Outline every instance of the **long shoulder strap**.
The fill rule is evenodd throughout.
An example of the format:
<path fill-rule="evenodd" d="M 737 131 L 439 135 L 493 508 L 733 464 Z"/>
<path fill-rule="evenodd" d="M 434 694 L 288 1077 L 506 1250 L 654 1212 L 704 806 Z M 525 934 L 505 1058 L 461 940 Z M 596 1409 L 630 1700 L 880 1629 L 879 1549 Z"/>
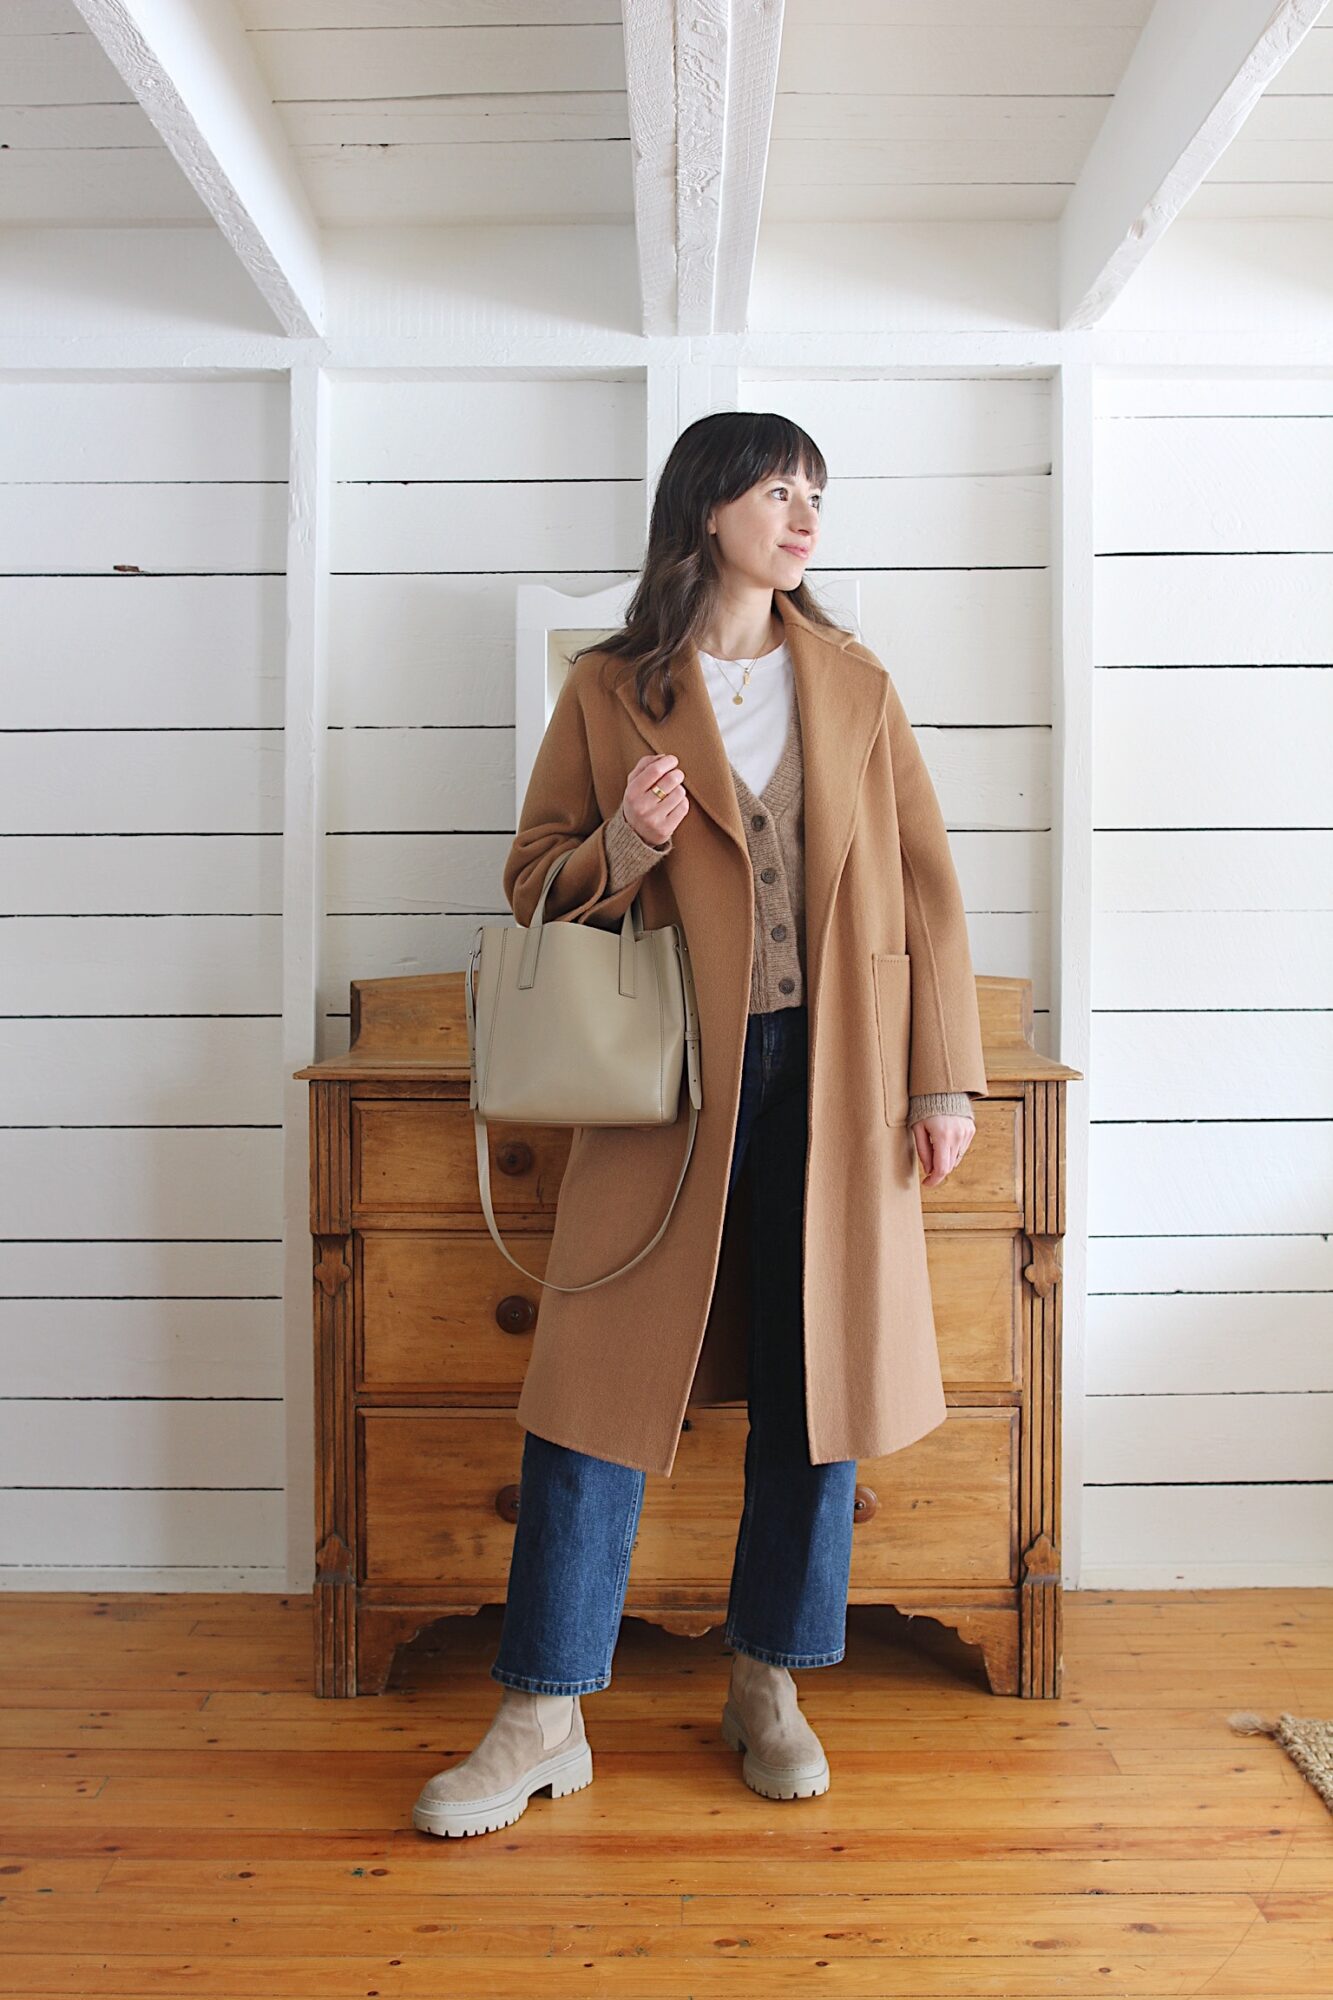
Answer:
<path fill-rule="evenodd" d="M 642 1260 L 661 1238 L 674 1209 L 694 1145 L 698 1116 L 698 1107 L 691 1092 L 689 1115 L 689 1135 L 685 1155 L 666 1215 L 654 1236 L 639 1254 L 617 1270 L 580 1285 L 559 1285 L 528 1270 L 513 1257 L 501 1240 L 493 1211 L 490 1182 L 490 1164 L 486 1122 L 479 1112 L 473 1111 L 479 1188 L 484 1214 L 490 1234 L 501 1252 L 512 1265 L 537 1282 L 557 1290 L 575 1292 L 593 1288 L 628 1270 Z"/>

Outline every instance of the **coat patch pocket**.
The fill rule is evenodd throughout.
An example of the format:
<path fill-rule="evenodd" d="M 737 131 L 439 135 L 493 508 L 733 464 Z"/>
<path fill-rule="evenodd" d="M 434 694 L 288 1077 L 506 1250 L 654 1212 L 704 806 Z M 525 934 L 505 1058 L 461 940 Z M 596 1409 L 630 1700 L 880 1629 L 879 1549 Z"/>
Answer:
<path fill-rule="evenodd" d="M 872 954 L 878 1046 L 880 1056 L 884 1118 L 889 1127 L 906 1125 L 909 1105 L 908 1085 L 911 1023 L 910 954 L 881 952 Z"/>

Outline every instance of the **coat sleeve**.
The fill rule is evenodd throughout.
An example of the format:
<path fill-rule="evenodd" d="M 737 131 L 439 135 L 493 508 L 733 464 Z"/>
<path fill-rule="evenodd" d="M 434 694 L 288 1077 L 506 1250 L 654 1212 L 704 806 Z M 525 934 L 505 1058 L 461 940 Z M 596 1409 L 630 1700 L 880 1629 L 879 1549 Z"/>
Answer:
<path fill-rule="evenodd" d="M 897 691 L 890 681 L 886 714 L 897 806 L 905 904 L 906 946 L 910 962 L 911 1021 L 908 1088 L 912 1097 L 964 1091 L 975 1096 L 988 1096 L 977 994 L 962 895 L 952 859 L 945 824 L 929 772 Z"/>
<path fill-rule="evenodd" d="M 560 852 L 571 853 L 547 896 L 545 920 L 592 922 L 609 929 L 619 926 L 647 867 L 615 886 L 608 847 L 608 824 L 598 806 L 576 669 L 567 675 L 535 756 L 516 835 L 503 869 L 503 891 L 519 926 L 530 927 L 548 868 Z M 614 847 L 618 876 L 624 878 L 625 841 Z M 623 831 L 631 842 L 638 839 L 627 826 Z M 644 855 L 659 853 L 644 842 Z M 614 842 L 618 828 L 612 827 L 609 838 Z"/>

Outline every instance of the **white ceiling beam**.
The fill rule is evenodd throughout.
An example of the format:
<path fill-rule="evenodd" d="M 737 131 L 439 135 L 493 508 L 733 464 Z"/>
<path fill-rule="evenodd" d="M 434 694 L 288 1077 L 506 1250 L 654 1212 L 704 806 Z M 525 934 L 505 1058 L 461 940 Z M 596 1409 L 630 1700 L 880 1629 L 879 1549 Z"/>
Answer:
<path fill-rule="evenodd" d="M 645 334 L 701 334 L 746 331 L 780 52 L 784 0 L 634 0 L 623 11 L 636 226 Z"/>
<path fill-rule="evenodd" d="M 713 331 L 734 332 L 747 330 L 779 66 L 784 0 L 731 0 L 731 41 L 725 96 L 723 190 L 717 244 Z"/>
<path fill-rule="evenodd" d="M 674 0 L 634 0 L 622 8 L 636 237 L 642 306 L 643 335 L 672 334 L 676 326 L 676 260 L 675 191 L 676 129 L 674 36 L 675 28 Z"/>
<path fill-rule="evenodd" d="M 1260 96 L 1323 11 L 1325 0 L 1157 0 L 1064 210 L 1058 236 L 1060 326 L 1086 329 L 1099 321 L 1243 125 Z"/>
<path fill-rule="evenodd" d="M 229 0 L 74 0 L 86 24 L 147 115 L 284 330 L 289 336 L 320 336 L 325 330 L 325 292 L 319 227 L 295 167 L 284 131 Z"/>

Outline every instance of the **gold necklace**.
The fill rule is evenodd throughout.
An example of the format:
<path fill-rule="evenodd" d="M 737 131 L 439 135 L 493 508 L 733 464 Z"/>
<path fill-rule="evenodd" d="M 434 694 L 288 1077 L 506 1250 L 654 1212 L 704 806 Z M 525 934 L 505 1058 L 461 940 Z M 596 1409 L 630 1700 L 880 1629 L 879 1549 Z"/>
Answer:
<path fill-rule="evenodd" d="M 741 684 L 742 688 L 748 686 L 755 666 L 761 658 L 767 658 L 768 654 L 760 654 L 746 664 Z M 735 684 L 725 672 L 724 663 L 716 656 L 708 655 L 714 664 L 718 667 L 728 685 L 735 688 Z M 737 691 L 732 694 L 732 705 L 743 705 L 744 693 Z M 775 653 L 781 649 L 781 641 L 779 646 L 768 650 Z M 735 661 L 727 664 L 740 664 Z"/>

